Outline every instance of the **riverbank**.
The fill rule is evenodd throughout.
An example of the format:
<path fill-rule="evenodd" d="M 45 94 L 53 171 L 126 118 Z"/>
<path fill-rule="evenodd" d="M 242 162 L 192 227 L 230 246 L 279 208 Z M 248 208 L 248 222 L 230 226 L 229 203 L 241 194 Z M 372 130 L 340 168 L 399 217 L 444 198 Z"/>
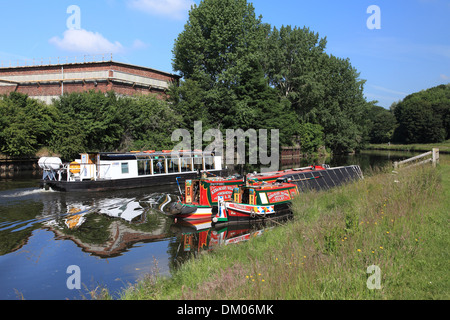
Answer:
<path fill-rule="evenodd" d="M 439 148 L 440 153 L 450 154 L 450 140 L 441 143 L 427 144 L 370 144 L 363 150 L 387 150 L 404 151 L 408 151 L 426 152 L 430 151 L 434 148 Z"/>
<path fill-rule="evenodd" d="M 443 156 L 437 170 L 430 166 L 402 170 L 396 175 L 389 168 L 358 182 L 331 191 L 305 194 L 294 202 L 295 220 L 272 230 L 259 237 L 237 245 L 225 246 L 185 263 L 169 278 L 160 277 L 156 272 L 121 293 L 121 299 L 242 299 L 250 300 L 271 299 L 449 299 L 448 267 L 449 249 L 448 213 L 450 209 L 450 158 Z"/>

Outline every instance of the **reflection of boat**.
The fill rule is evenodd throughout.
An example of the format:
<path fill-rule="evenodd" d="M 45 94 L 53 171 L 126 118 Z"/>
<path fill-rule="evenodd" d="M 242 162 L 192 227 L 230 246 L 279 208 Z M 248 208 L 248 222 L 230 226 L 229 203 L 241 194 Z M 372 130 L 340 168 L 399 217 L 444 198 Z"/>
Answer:
<path fill-rule="evenodd" d="M 222 174 L 222 157 L 197 151 L 188 151 L 172 152 L 168 150 L 157 152 L 152 150 L 141 152 L 115 153 L 83 153 L 80 158 L 70 163 L 63 164 L 60 158 L 54 157 L 41 157 L 38 163 L 43 172 L 41 187 L 50 188 L 60 191 L 106 190 L 155 186 L 177 182 L 177 177 L 181 180 L 196 178 L 200 171 L 207 170 L 216 174 Z"/>
<path fill-rule="evenodd" d="M 224 201 L 219 198 L 217 212 L 211 223 L 216 227 L 222 224 L 248 222 L 258 221 L 285 215 L 291 212 L 291 201 L 294 196 L 298 194 L 298 187 L 294 184 L 281 182 L 267 183 L 260 183 L 248 186 L 242 186 L 233 190 L 232 201 Z"/>
<path fill-rule="evenodd" d="M 98 214 L 99 210 L 91 208 L 78 212 L 75 205 L 67 211 L 69 216 L 49 221 L 43 224 L 61 239 L 69 239 L 83 249 L 84 251 L 100 257 L 108 258 L 120 255 L 136 243 L 142 243 L 159 241 L 167 239 L 172 235 L 168 233 L 167 220 L 162 216 L 157 214 L 153 214 L 147 210 L 141 209 L 141 217 L 137 222 L 135 218 L 131 223 L 124 221 L 119 201 L 115 203 L 110 202 L 110 207 L 111 211 L 103 210 L 102 214 Z M 127 206 L 130 202 L 128 198 L 123 207 L 131 208 L 135 206 Z M 114 220 L 109 217 L 119 217 Z M 78 220 L 82 223 L 77 224 Z M 79 208 L 83 208 L 80 204 Z"/>

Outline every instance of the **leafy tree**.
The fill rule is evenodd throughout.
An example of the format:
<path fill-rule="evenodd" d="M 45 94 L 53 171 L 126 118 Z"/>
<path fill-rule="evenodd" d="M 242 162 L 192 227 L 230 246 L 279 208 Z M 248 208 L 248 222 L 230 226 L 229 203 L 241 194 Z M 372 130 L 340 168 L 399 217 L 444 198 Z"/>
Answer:
<path fill-rule="evenodd" d="M 370 121 L 369 128 L 369 135 L 370 143 L 386 143 L 392 140 L 394 131 L 396 127 L 396 120 L 394 115 L 391 111 L 379 106 L 375 106 L 370 107 L 367 116 Z"/>
<path fill-rule="evenodd" d="M 126 128 L 125 135 L 129 137 L 129 143 L 124 147 L 128 149 L 138 149 L 138 150 L 171 148 L 174 144 L 171 140 L 171 133 L 176 129 L 181 128 L 183 123 L 181 116 L 176 113 L 166 101 L 158 99 L 153 96 L 141 96 L 134 98 L 126 98 L 127 107 L 124 116 L 124 120 L 126 124 Z"/>
<path fill-rule="evenodd" d="M 317 77 L 321 66 L 321 61 L 326 45 L 326 38 L 319 38 L 318 34 L 305 27 L 301 29 L 297 27 L 293 27 L 289 26 L 282 26 L 279 30 L 275 27 L 270 31 L 267 40 L 267 46 L 264 61 L 265 68 L 271 85 L 278 89 L 280 95 L 289 99 L 293 106 L 294 110 L 298 111 L 306 106 L 313 105 L 317 102 L 315 97 L 319 97 L 323 87 L 321 79 Z"/>
<path fill-rule="evenodd" d="M 300 104 L 299 111 L 303 121 L 318 124 L 323 127 L 325 145 L 337 154 L 352 151 L 358 149 L 366 141 L 367 133 L 367 120 L 365 116 L 369 106 L 363 95 L 363 90 L 364 80 L 359 79 L 359 74 L 348 59 L 344 59 L 338 58 L 332 55 L 321 55 L 321 68 L 317 70 L 317 84 L 313 90 L 308 90 L 303 94 L 311 96 L 305 100 L 314 101 L 314 103 Z"/>
<path fill-rule="evenodd" d="M 34 99 L 30 99 L 27 95 L 15 92 L 13 92 L 0 98 L 0 152 L 13 156 L 27 156 L 35 154 L 38 149 L 46 144 L 47 141 L 53 133 L 53 124 L 56 117 L 56 111 L 52 106 L 48 106 Z"/>
<path fill-rule="evenodd" d="M 81 152 L 96 151 L 111 151 L 115 149 L 119 146 L 124 131 L 123 123 L 118 110 L 116 106 L 118 97 L 112 92 L 105 94 L 99 91 L 92 90 L 86 93 L 75 93 L 65 94 L 53 102 L 59 113 L 59 118 L 55 130 L 55 134 L 50 143 L 51 148 L 62 155 L 63 158 L 71 158 Z"/>
<path fill-rule="evenodd" d="M 301 149 L 302 154 L 310 154 L 318 151 L 318 149 L 324 145 L 323 134 L 323 127 L 317 124 L 308 123 L 304 123 L 299 126 L 298 134 L 299 138 L 299 142 Z"/>
<path fill-rule="evenodd" d="M 442 85 L 412 94 L 406 97 L 395 106 L 394 113 L 399 125 L 394 134 L 395 141 L 403 143 L 426 143 L 441 142 L 450 138 L 450 85 Z"/>
<path fill-rule="evenodd" d="M 203 90 L 202 101 L 211 123 L 214 127 L 227 128 L 240 126 L 249 111 L 245 104 L 240 101 L 235 89 L 242 84 L 242 76 L 250 71 L 254 62 L 259 60 L 261 55 L 260 47 L 265 39 L 265 28 L 260 19 L 256 17 L 253 6 L 245 0 L 203 0 L 198 6 L 194 5 L 189 14 L 189 19 L 184 28 L 176 40 L 173 51 L 173 68 L 181 74 L 184 79 L 194 81 L 197 86 Z M 188 96 L 184 96 L 187 105 L 192 105 Z M 234 118 L 229 115 L 234 114 L 241 118 Z"/>

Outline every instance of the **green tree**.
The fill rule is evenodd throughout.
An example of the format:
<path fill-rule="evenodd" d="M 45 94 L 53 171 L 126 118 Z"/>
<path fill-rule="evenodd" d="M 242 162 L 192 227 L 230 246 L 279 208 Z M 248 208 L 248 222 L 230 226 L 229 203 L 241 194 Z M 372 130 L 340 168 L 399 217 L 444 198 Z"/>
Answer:
<path fill-rule="evenodd" d="M 245 0 L 203 0 L 198 6 L 194 5 L 189 14 L 189 19 L 184 28 L 176 40 L 173 51 L 173 68 L 180 73 L 185 80 L 195 81 L 196 86 L 204 91 L 201 96 L 203 105 L 213 126 L 221 128 L 235 127 L 240 125 L 240 120 L 234 117 L 230 118 L 229 114 L 237 114 L 238 117 L 248 112 L 247 107 L 239 99 L 235 89 L 242 84 L 242 76 L 251 70 L 253 62 L 261 59 L 261 52 L 260 48 L 265 39 L 264 34 L 266 29 L 261 22 L 261 18 L 256 17 L 253 6 Z M 192 101 L 185 101 L 185 105 L 192 105 Z M 186 86 L 193 84 L 185 82 Z"/>
<path fill-rule="evenodd" d="M 369 139 L 370 143 L 386 143 L 392 140 L 394 131 L 396 127 L 396 120 L 393 112 L 382 107 L 373 105 L 373 106 L 369 108 L 369 111 L 367 115 L 369 120 Z"/>
<path fill-rule="evenodd" d="M 1 96 L 0 101 L 0 152 L 13 156 L 27 156 L 35 154 L 38 149 L 45 145 L 53 133 L 53 125 L 56 118 L 56 111 L 52 106 L 48 106 L 43 103 L 31 98 L 24 94 L 13 92 L 6 96 Z"/>
<path fill-rule="evenodd" d="M 53 150 L 61 154 L 63 158 L 72 158 L 81 152 L 96 151 L 111 151 L 115 149 L 119 146 L 124 130 L 124 125 L 117 106 L 118 97 L 112 92 L 105 94 L 99 91 L 91 91 L 84 93 L 75 93 L 65 94 L 53 102 L 59 113 L 59 117 L 55 129 L 55 134 L 49 144 Z"/>
<path fill-rule="evenodd" d="M 399 125 L 394 134 L 395 141 L 403 143 L 426 143 L 441 142 L 450 138 L 450 84 L 435 87 L 412 94 L 406 97 L 395 106 L 394 113 L 397 121 Z"/>
<path fill-rule="evenodd" d="M 134 98 L 126 98 L 127 105 L 126 112 L 123 116 L 123 119 L 126 124 L 126 130 L 124 134 L 128 137 L 128 141 L 127 145 L 122 145 L 122 148 L 142 150 L 151 149 L 159 149 L 172 148 L 175 143 L 171 141 L 171 135 L 174 130 L 182 127 L 183 123 L 181 116 L 173 111 L 169 103 L 153 96 L 141 96 Z"/>
<path fill-rule="evenodd" d="M 271 85 L 278 89 L 280 95 L 287 98 L 292 104 L 294 110 L 299 111 L 308 107 L 316 104 L 323 91 L 323 84 L 318 72 L 321 68 L 321 63 L 326 45 L 326 38 L 320 38 L 318 34 L 313 32 L 308 28 L 303 28 L 293 27 L 289 26 L 282 26 L 279 31 L 275 26 L 269 33 L 267 40 L 266 54 L 264 56 L 264 61 L 265 69 Z"/>
<path fill-rule="evenodd" d="M 317 152 L 319 148 L 324 145 L 323 136 L 323 127 L 317 124 L 308 123 L 304 123 L 299 126 L 298 132 L 299 142 L 301 149 L 302 154 L 311 154 Z"/>

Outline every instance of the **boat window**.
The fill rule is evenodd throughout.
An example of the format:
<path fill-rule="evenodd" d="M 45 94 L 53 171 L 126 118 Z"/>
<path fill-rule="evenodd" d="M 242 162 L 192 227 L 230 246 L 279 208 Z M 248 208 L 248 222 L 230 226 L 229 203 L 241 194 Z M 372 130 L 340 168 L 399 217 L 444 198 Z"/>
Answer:
<path fill-rule="evenodd" d="M 138 168 L 138 175 L 150 175 L 151 173 L 151 160 L 146 159 L 146 160 L 141 159 L 143 160 L 137 160 Z"/>
<path fill-rule="evenodd" d="M 214 158 L 212 157 L 206 157 L 204 158 L 205 162 L 205 170 L 210 170 L 214 169 Z"/>
<path fill-rule="evenodd" d="M 261 193 L 259 194 L 260 196 L 261 202 L 262 204 L 266 204 L 268 203 L 268 199 L 267 198 L 266 193 Z"/>
<path fill-rule="evenodd" d="M 171 173 L 175 172 L 179 172 L 179 159 L 177 158 L 172 158 L 168 159 L 168 172 Z"/>
<path fill-rule="evenodd" d="M 194 169 L 195 171 L 199 171 L 204 170 L 203 165 L 203 158 L 201 156 L 195 155 L 194 156 L 193 160 L 194 164 Z"/>
<path fill-rule="evenodd" d="M 128 174 L 129 172 L 128 166 L 128 162 L 125 162 L 121 163 L 121 168 L 122 174 Z"/>
<path fill-rule="evenodd" d="M 154 174 L 158 174 L 165 173 L 165 169 L 164 168 L 165 162 L 163 158 L 161 158 L 153 160 L 153 170 Z"/>
<path fill-rule="evenodd" d="M 189 158 L 181 157 L 181 172 L 193 171 L 191 170 L 192 166 L 192 158 Z"/>

